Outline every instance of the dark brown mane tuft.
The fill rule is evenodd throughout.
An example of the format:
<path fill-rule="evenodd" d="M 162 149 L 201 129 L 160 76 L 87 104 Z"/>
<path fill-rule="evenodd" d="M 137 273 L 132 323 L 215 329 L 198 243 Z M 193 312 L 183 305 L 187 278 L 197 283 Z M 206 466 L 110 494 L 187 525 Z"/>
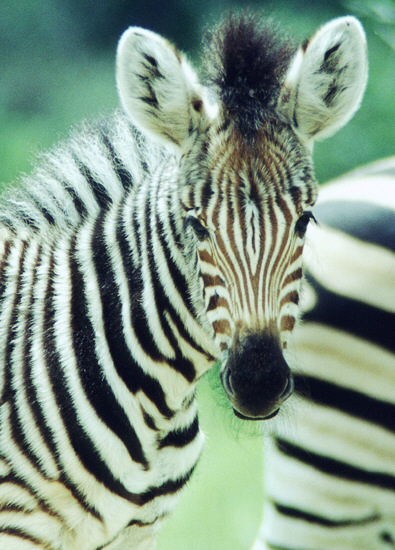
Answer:
<path fill-rule="evenodd" d="M 205 39 L 206 45 L 204 59 L 204 68 L 208 84 L 213 87 L 224 107 L 236 120 L 243 135 L 251 135 L 255 133 L 260 126 L 266 115 L 275 105 L 278 97 L 283 76 L 296 49 L 295 44 L 279 32 L 272 22 L 260 20 L 249 14 L 244 13 L 238 17 L 232 13 L 213 30 L 207 33 Z"/>

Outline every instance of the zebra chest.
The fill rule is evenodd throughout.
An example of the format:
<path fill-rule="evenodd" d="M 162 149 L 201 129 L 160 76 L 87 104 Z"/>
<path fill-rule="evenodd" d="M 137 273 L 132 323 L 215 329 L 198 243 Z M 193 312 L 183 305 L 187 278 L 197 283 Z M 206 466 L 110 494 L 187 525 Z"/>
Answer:
<path fill-rule="evenodd" d="M 101 522 L 94 521 L 88 513 L 74 530 L 71 543 L 70 533 L 65 536 L 64 548 L 68 550 L 106 548 L 113 550 L 128 548 L 145 548 L 145 544 L 156 534 L 162 522 L 173 510 L 177 504 L 183 489 L 195 469 L 204 444 L 204 436 L 199 427 L 197 417 L 194 415 L 192 422 L 170 430 L 160 432 L 144 447 L 148 461 L 148 466 L 137 474 L 134 464 L 122 477 L 122 490 L 118 489 L 117 494 L 108 490 L 96 492 L 94 504 L 101 517 Z M 91 540 L 93 531 L 95 535 L 95 541 Z"/>
<path fill-rule="evenodd" d="M 15 508 L 12 513 L 0 513 L 0 548 L 2 539 L 17 523 L 24 537 L 42 543 L 42 548 L 69 550 L 96 550 L 100 548 L 144 548 L 142 541 L 156 532 L 163 518 L 170 514 L 177 503 L 182 490 L 192 474 L 202 450 L 204 438 L 198 424 L 195 399 L 189 402 L 187 409 L 176 414 L 173 419 L 154 429 L 144 424 L 143 418 L 136 414 L 134 425 L 136 439 L 143 450 L 146 461 L 142 464 L 132 458 L 115 434 L 92 431 L 77 456 L 72 445 L 75 434 L 61 432 L 60 427 L 51 439 L 34 438 L 33 429 L 29 437 L 20 435 L 16 423 L 16 402 L 10 398 L 2 404 L 0 411 L 0 444 L 2 452 L 0 459 L 0 490 L 7 491 L 6 506 Z M 100 446 L 101 454 L 92 452 Z"/>

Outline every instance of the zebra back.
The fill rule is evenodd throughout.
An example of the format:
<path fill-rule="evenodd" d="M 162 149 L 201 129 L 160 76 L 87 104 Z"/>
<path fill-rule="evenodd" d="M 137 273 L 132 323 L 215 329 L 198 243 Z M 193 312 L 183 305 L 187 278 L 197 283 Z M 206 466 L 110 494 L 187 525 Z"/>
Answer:
<path fill-rule="evenodd" d="M 261 534 L 253 550 L 270 548 L 293 549 L 385 549 L 395 547 L 395 226 L 395 156 L 359 169 L 323 187 L 315 212 L 319 225 L 310 229 L 305 261 L 308 270 L 304 293 L 304 322 L 296 329 L 292 348 L 297 366 L 295 380 L 297 398 L 292 406 L 292 420 L 288 426 L 278 425 L 272 439 L 266 442 L 265 463 L 266 497 Z"/>

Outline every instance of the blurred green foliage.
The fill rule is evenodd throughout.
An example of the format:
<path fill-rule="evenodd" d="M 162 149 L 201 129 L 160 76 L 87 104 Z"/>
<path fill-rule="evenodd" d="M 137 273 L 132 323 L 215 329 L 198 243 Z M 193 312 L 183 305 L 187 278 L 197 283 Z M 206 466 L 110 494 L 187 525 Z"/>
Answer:
<path fill-rule="evenodd" d="M 349 0 L 325 2 L 314 0 L 287 0 L 280 2 L 208 0 L 170 0 L 166 1 L 96 0 L 0 0 L 0 183 L 11 180 L 22 170 L 28 170 L 31 162 L 37 152 L 48 147 L 67 134 L 69 126 L 84 118 L 90 118 L 117 105 L 117 100 L 113 74 L 116 42 L 123 29 L 132 24 L 143 26 L 164 34 L 197 61 L 202 29 L 217 20 L 226 9 L 247 6 L 273 16 L 298 38 L 303 39 L 328 19 L 348 13 L 356 15 L 361 19 L 368 37 L 370 68 L 368 88 L 362 107 L 353 120 L 333 138 L 316 145 L 315 158 L 318 180 L 324 181 L 362 164 L 394 153 L 395 139 L 395 96 L 394 91 L 395 57 L 395 0 Z"/>
<path fill-rule="evenodd" d="M 202 29 L 218 20 L 222 13 L 231 7 L 235 9 L 248 6 L 273 17 L 284 25 L 287 31 L 302 40 L 331 18 L 347 14 L 359 17 L 367 33 L 370 68 L 368 88 L 361 108 L 351 122 L 335 136 L 315 146 L 316 177 L 322 182 L 367 162 L 395 153 L 395 0 L 333 0 L 329 2 L 310 0 L 258 1 L 192 0 L 39 0 L 0 0 L 0 182 L 7 182 L 16 178 L 21 171 L 28 171 L 36 154 L 49 147 L 67 134 L 71 125 L 111 110 L 118 105 L 114 80 L 114 53 L 119 35 L 128 25 L 140 25 L 165 35 L 191 56 L 197 63 Z M 245 550 L 249 548 L 257 530 L 261 514 L 262 492 L 262 451 L 260 438 L 242 435 L 244 429 L 231 427 L 226 413 L 211 396 L 206 380 L 200 390 L 202 423 L 208 435 L 208 442 L 201 462 L 179 507 L 160 535 L 158 550 Z"/>

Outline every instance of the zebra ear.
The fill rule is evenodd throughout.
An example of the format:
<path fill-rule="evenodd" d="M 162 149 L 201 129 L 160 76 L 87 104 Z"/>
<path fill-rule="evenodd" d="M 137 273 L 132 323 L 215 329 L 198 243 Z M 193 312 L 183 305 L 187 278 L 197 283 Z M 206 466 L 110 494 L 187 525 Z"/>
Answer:
<path fill-rule="evenodd" d="M 365 34 L 359 21 L 353 17 L 348 16 L 333 20 L 325 25 L 308 41 L 299 49 L 291 62 L 282 87 L 278 107 L 289 119 L 294 126 L 310 140 L 322 139 L 333 134 L 349 121 L 359 106 L 366 88 L 368 61 Z"/>
<path fill-rule="evenodd" d="M 180 52 L 163 38 L 152 32 L 136 27 L 132 27 L 125 31 L 120 40 L 117 52 L 117 83 L 120 100 L 125 111 L 134 123 L 144 132 L 152 133 L 163 141 L 181 146 L 193 130 L 200 130 L 207 120 L 201 86 L 193 69 Z"/>

